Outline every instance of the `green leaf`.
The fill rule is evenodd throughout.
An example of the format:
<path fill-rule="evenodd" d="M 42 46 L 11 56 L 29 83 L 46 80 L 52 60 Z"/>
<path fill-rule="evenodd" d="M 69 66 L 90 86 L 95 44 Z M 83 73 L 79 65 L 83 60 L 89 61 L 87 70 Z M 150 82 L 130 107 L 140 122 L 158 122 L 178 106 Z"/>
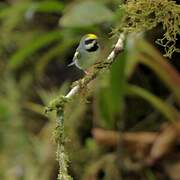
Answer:
<path fill-rule="evenodd" d="M 47 13 L 54 12 L 60 12 L 62 11 L 64 7 L 63 3 L 56 1 L 51 1 L 53 2 L 49 1 L 46 1 L 42 2 L 36 2 L 31 4 L 30 9 L 32 8 L 34 11 L 41 12 L 49 12 Z"/>
<path fill-rule="evenodd" d="M 142 53 L 139 57 L 140 62 L 146 65 L 152 69 L 159 77 L 161 79 L 162 79 L 167 86 L 175 96 L 176 98 L 177 103 L 179 103 L 180 105 L 180 76 L 176 69 L 157 51 L 154 47 L 144 40 L 143 39 L 139 39 L 136 44 L 136 46 L 140 53 L 141 51 Z"/>
<path fill-rule="evenodd" d="M 18 3 L 12 6 L 4 6 L 4 8 L 1 8 L 0 14 L 0 18 L 2 18 L 12 16 L 12 12 L 16 12 L 17 13 L 21 12 L 23 13 L 27 11 L 38 12 L 60 12 L 62 11 L 64 7 L 63 3 L 56 1 L 51 1 L 53 2 L 47 1 L 43 1 L 45 2 L 30 2 Z"/>
<path fill-rule="evenodd" d="M 88 26 L 104 22 L 111 21 L 113 16 L 113 14 L 105 5 L 100 3 L 101 2 L 89 1 L 83 1 L 85 2 L 76 3 L 67 8 L 64 15 L 60 20 L 60 24 L 63 26 L 68 27 L 77 27 Z"/>
<path fill-rule="evenodd" d="M 25 19 L 29 19 L 32 18 L 35 12 L 42 12 L 49 13 L 54 12 L 58 13 L 61 12 L 64 7 L 65 6 L 61 3 L 57 1 L 48 2 L 50 1 L 45 1 L 43 2 L 22 2 L 16 3 L 12 6 L 6 6 L 0 10 L 0 18 L 2 21 L 2 31 L 9 32 L 13 30 L 13 29 L 21 24 L 23 24 Z"/>
<path fill-rule="evenodd" d="M 104 125 L 109 128 L 113 128 L 115 126 L 115 122 L 116 118 L 114 117 L 118 114 L 122 115 L 121 114 L 123 110 L 124 98 L 125 94 L 126 78 L 127 52 L 128 54 L 127 48 L 125 48 L 125 51 L 121 53 L 119 57 L 117 57 L 117 58 L 113 64 L 112 69 L 111 67 L 110 75 L 106 77 L 106 81 L 109 80 L 108 84 L 105 88 L 101 89 L 101 91 L 99 95 L 99 104 L 101 116 L 102 116 L 104 121 Z"/>
<path fill-rule="evenodd" d="M 172 122 L 173 122 L 180 118 L 180 114 L 179 113 L 174 107 L 166 103 L 158 97 L 154 95 L 148 91 L 140 87 L 133 85 L 128 85 L 127 87 L 127 91 L 129 95 L 136 95 L 142 98 L 148 102 L 155 108 L 161 112 L 166 118 Z"/>
<path fill-rule="evenodd" d="M 109 87 L 104 87 L 106 88 L 101 89 L 101 91 L 98 96 L 99 105 L 100 111 L 100 113 L 103 119 L 103 123 L 104 123 L 103 125 L 108 128 L 113 128 L 113 113 L 111 105 L 111 95 L 109 89 Z"/>
<path fill-rule="evenodd" d="M 125 50 L 116 60 L 112 67 L 111 71 L 110 82 L 110 90 L 111 94 L 112 108 L 115 114 L 116 113 L 119 111 L 122 111 L 123 101 L 124 96 L 125 92 L 125 83 L 126 79 L 125 72 L 127 56 L 127 51 Z"/>
<path fill-rule="evenodd" d="M 57 41 L 62 38 L 62 33 L 59 31 L 52 31 L 54 32 L 45 33 L 47 34 L 43 35 L 37 39 L 35 41 L 34 39 L 28 44 L 23 48 L 19 49 L 15 54 L 14 53 L 10 59 L 8 66 L 13 69 L 17 68 L 23 64 L 27 59 L 26 58 L 30 56 L 36 52 L 36 51 L 45 46 L 46 46 L 51 43 L 55 41 Z"/>

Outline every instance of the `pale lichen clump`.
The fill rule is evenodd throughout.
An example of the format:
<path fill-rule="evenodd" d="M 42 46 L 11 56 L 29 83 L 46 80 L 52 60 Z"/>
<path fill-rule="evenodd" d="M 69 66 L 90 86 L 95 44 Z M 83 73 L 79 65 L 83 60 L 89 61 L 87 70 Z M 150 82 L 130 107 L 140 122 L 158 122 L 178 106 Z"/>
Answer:
<path fill-rule="evenodd" d="M 162 38 L 157 40 L 156 43 L 157 43 L 165 48 L 165 56 L 170 57 L 172 56 L 173 52 L 180 52 L 180 49 L 176 47 L 176 44 L 177 36 L 180 35 L 180 5 L 177 5 L 175 1 L 169 0 L 128 0 L 125 4 L 121 5 L 120 10 L 124 12 L 124 17 L 123 17 L 121 22 L 118 26 L 117 30 L 119 31 L 130 32 L 140 32 L 149 30 L 155 27 L 160 24 L 162 24 L 163 29 L 164 33 Z"/>

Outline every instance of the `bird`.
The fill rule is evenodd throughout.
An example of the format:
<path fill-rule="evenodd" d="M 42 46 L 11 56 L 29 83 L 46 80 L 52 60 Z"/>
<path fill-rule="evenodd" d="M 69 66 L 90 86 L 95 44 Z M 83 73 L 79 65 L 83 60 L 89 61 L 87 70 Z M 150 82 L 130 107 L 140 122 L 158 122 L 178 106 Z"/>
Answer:
<path fill-rule="evenodd" d="M 82 37 L 78 46 L 74 54 L 72 62 L 67 66 L 69 67 L 74 65 L 81 70 L 82 70 L 86 73 L 84 74 L 88 74 L 88 68 L 89 68 L 95 64 L 97 62 L 100 51 L 100 46 L 98 42 L 98 38 L 97 35 L 90 33 L 91 34 L 87 34 Z"/>

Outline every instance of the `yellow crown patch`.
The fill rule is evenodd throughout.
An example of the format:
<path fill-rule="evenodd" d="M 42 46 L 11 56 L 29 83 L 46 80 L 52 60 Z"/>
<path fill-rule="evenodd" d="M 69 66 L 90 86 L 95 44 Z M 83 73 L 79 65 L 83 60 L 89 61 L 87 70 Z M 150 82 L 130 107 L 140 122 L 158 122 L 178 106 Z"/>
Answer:
<path fill-rule="evenodd" d="M 95 39 L 97 39 L 97 36 L 94 34 L 87 34 L 88 38 Z"/>

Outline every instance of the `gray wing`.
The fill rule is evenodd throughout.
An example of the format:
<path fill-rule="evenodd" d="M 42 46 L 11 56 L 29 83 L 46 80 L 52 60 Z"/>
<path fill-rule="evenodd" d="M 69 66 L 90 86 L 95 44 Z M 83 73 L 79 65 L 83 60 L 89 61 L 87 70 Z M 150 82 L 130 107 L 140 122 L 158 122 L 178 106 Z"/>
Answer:
<path fill-rule="evenodd" d="M 68 67 L 71 66 L 75 65 L 79 68 L 81 69 L 81 68 L 78 63 L 78 59 L 80 58 L 80 54 L 78 50 L 79 49 L 77 49 L 74 55 L 73 60 L 69 65 L 68 63 Z"/>

